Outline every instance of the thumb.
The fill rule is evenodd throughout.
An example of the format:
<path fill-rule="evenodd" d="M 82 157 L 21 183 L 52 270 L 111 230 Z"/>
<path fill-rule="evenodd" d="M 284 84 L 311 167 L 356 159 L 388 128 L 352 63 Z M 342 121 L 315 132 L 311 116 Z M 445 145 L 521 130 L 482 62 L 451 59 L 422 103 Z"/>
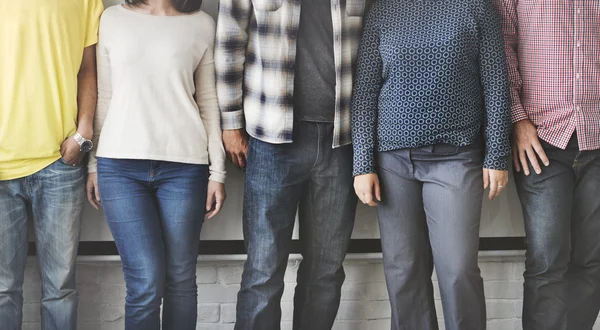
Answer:
<path fill-rule="evenodd" d="M 100 196 L 99 190 L 97 182 L 94 182 L 94 192 L 96 200 L 99 202 L 101 201 Z"/>

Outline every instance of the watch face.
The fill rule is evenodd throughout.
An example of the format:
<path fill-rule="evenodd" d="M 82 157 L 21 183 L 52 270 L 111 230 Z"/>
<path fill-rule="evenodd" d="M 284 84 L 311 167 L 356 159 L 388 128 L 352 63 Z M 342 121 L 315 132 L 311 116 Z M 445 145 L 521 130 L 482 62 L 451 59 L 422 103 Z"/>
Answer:
<path fill-rule="evenodd" d="M 92 141 L 88 140 L 85 140 L 81 145 L 80 149 L 82 152 L 86 152 L 86 153 L 92 150 L 93 146 L 93 145 Z"/>

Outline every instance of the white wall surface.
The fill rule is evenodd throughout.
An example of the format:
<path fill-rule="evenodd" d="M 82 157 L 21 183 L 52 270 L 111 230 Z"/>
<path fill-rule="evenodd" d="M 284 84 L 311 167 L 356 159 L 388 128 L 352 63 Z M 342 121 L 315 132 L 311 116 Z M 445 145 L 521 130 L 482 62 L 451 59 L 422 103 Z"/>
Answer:
<path fill-rule="evenodd" d="M 350 260 L 345 263 L 347 277 L 342 292 L 342 299 L 338 315 L 333 330 L 389 330 L 391 310 L 384 280 L 381 259 L 372 260 Z M 122 330 L 124 326 L 124 316 L 125 286 L 120 262 L 80 262 L 77 266 L 77 280 L 80 296 L 78 330 Z M 522 308 L 522 274 L 524 270 L 523 255 L 510 257 L 484 257 L 480 259 L 480 266 L 484 280 L 487 310 L 487 330 L 522 330 L 521 322 Z M 235 308 L 242 268 L 242 261 L 199 261 L 197 268 L 197 279 L 199 295 L 197 330 L 233 330 L 235 319 Z M 26 271 L 24 317 L 23 330 L 41 330 L 39 311 L 40 291 L 39 274 L 31 259 Z M 286 285 L 282 300 L 282 330 L 292 330 L 293 294 L 296 280 L 297 261 L 290 261 L 285 278 Z M 443 323 L 443 315 L 437 281 L 434 275 L 436 307 L 441 330 L 445 329 Z M 600 322 L 597 322 L 592 330 L 600 330 Z"/>
<path fill-rule="evenodd" d="M 221 215 L 214 219 L 205 223 L 202 233 L 202 239 L 209 240 L 229 240 L 242 239 L 241 213 L 242 209 L 243 185 L 243 172 L 229 165 L 228 170 L 227 192 L 228 196 L 224 210 Z M 481 231 L 481 237 L 523 236 L 522 214 L 513 182 L 510 182 L 507 192 L 494 202 L 485 201 L 483 208 Z M 101 213 L 87 206 L 84 215 L 84 224 L 82 234 L 82 241 L 112 240 L 110 232 L 107 227 Z M 369 209 L 361 205 L 357 213 L 357 220 L 353 238 L 379 238 L 379 233 L 374 209 Z M 215 17 L 217 12 L 217 0 L 204 0 L 204 10 Z M 115 5 L 122 2 L 118 0 L 104 0 L 105 6 Z"/>

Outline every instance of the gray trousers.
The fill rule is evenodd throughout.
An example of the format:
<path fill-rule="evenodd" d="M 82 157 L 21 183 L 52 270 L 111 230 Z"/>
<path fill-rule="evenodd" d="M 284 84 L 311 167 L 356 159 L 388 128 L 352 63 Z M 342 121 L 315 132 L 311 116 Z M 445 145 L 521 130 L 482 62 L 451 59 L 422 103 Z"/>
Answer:
<path fill-rule="evenodd" d="M 522 172 L 515 174 L 515 179 L 524 215 L 527 244 L 526 270 L 524 276 L 523 330 L 592 330 L 600 309 L 600 150 L 592 151 L 579 151 L 577 138 L 573 137 L 564 151 L 541 140 L 551 166 L 543 167 L 541 175 L 533 173 L 526 177 Z"/>
<path fill-rule="evenodd" d="M 481 330 L 486 328 L 486 316 L 483 283 L 478 265 L 479 231 L 483 192 L 482 169 L 484 150 L 482 140 L 466 147 L 457 147 L 445 144 L 411 149 L 404 149 L 378 153 L 378 173 L 382 187 L 382 201 L 377 208 L 382 242 L 385 274 L 392 310 L 391 330 L 437 330 L 438 326 L 435 308 L 431 276 L 434 264 L 437 272 L 444 313 L 446 330 Z"/>

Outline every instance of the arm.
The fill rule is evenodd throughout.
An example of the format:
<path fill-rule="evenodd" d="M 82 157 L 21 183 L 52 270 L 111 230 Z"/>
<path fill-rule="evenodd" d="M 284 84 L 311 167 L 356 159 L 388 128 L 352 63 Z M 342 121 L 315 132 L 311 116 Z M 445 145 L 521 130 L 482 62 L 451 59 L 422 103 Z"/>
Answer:
<path fill-rule="evenodd" d="M 93 120 L 96 103 L 96 79 L 95 46 L 87 46 L 83 53 L 82 63 L 78 75 L 78 94 L 77 98 L 78 108 L 77 130 L 84 138 L 91 139 L 93 132 Z M 60 152 L 64 160 L 70 164 L 74 165 L 79 164 L 85 155 L 80 151 L 80 147 L 76 140 L 71 136 L 62 143 Z"/>
<path fill-rule="evenodd" d="M 94 147 L 89 156 L 87 165 L 88 169 L 88 175 L 86 187 L 88 201 L 94 208 L 98 209 L 100 205 L 100 196 L 98 191 L 97 174 L 97 166 L 96 153 L 100 136 L 110 105 L 112 93 L 111 71 L 108 51 L 105 44 L 106 32 L 101 31 L 99 41 L 96 48 L 97 86 L 97 99 L 96 110 L 94 114 L 93 131 L 93 140 Z"/>
<path fill-rule="evenodd" d="M 507 59 L 508 73 L 510 89 L 510 98 L 511 102 L 510 109 L 511 121 L 515 123 L 521 120 L 528 119 L 528 117 L 521 102 L 520 96 L 522 85 L 522 80 L 519 71 L 519 65 L 517 53 L 518 51 L 518 17 L 517 8 L 518 0 L 494 0 L 496 8 L 500 15 L 502 22 L 502 27 L 504 38 L 505 51 Z"/>
<path fill-rule="evenodd" d="M 217 80 L 217 90 L 219 106 L 221 111 L 222 124 L 223 130 L 232 130 L 244 128 L 243 101 L 243 89 L 244 69 L 246 58 L 246 50 L 248 43 L 248 26 L 253 9 L 251 0 L 221 0 L 219 6 L 219 13 L 216 34 L 215 64 Z"/>
<path fill-rule="evenodd" d="M 520 172 L 522 168 L 525 175 L 529 175 L 530 171 L 529 164 L 538 175 L 542 172 L 542 168 L 539 163 L 538 157 L 545 166 L 549 166 L 549 160 L 539 140 L 536 127 L 529 119 L 525 111 L 521 102 L 520 96 L 522 85 L 522 79 L 519 72 L 518 51 L 519 34 L 518 17 L 518 0 L 495 0 L 497 8 L 502 18 L 510 86 L 511 108 L 511 119 L 514 124 L 513 141 L 513 164 L 515 171 Z"/>
<path fill-rule="evenodd" d="M 83 1 L 84 5 L 87 25 L 86 32 L 85 46 L 82 63 L 78 76 L 78 131 L 86 138 L 91 139 L 93 132 L 93 123 L 97 97 L 96 56 L 96 51 L 95 46 L 98 41 L 98 33 L 100 17 L 103 11 L 103 6 L 102 1 L 98 0 Z"/>
<path fill-rule="evenodd" d="M 509 96 L 509 88 L 506 65 L 506 59 L 500 21 L 498 16 L 490 1 L 485 0 L 481 8 L 481 12 L 479 21 L 480 47 L 479 61 L 481 78 L 481 83 L 483 87 L 486 118 L 486 135 L 487 151 L 484 163 L 484 167 L 491 170 L 508 170 L 508 161 L 510 154 L 510 144 L 511 124 L 509 110 L 510 105 Z"/>
<path fill-rule="evenodd" d="M 225 191 L 224 184 L 226 175 L 225 166 L 225 151 L 223 147 L 220 112 L 218 104 L 215 77 L 214 45 L 211 39 L 198 67 L 195 72 L 195 97 L 199 110 L 207 135 L 210 175 L 207 193 L 206 208 L 207 215 L 209 219 L 213 217 L 221 211 L 225 198 Z M 214 23 L 208 29 L 210 36 L 214 35 Z"/>
<path fill-rule="evenodd" d="M 93 131 L 93 120 L 96 103 L 96 79 L 95 46 L 98 39 L 98 27 L 100 16 L 103 10 L 102 0 L 86 0 L 82 2 L 82 15 L 86 24 L 83 43 L 84 47 L 81 63 L 77 78 L 78 86 L 77 102 L 78 106 L 77 131 L 84 137 L 88 139 L 92 137 Z M 72 136 L 70 137 L 61 144 L 61 154 L 64 160 L 75 165 L 81 162 L 84 156 L 80 151 L 79 145 Z"/>
<path fill-rule="evenodd" d="M 380 38 L 377 23 L 377 11 L 374 6 L 366 16 L 363 34 L 357 56 L 357 66 L 353 94 L 351 113 L 352 137 L 354 152 L 354 176 L 376 172 L 374 159 L 376 135 L 376 125 L 378 114 L 378 104 L 379 96 L 383 83 L 382 70 L 383 64 L 379 49 Z"/>
<path fill-rule="evenodd" d="M 221 131 L 220 114 L 217 99 L 217 95 L 215 81 L 214 45 L 211 43 L 206 50 L 198 67 L 195 72 L 195 77 L 196 91 L 195 96 L 203 123 L 207 132 L 208 142 L 208 150 L 210 162 L 210 180 L 222 183 L 225 183 L 225 152 L 223 146 Z M 210 31 L 214 31 L 214 27 L 211 27 Z"/>
<path fill-rule="evenodd" d="M 510 108 L 509 91 L 504 44 L 500 20 L 498 15 L 490 0 L 485 0 L 479 8 L 478 21 L 480 44 L 479 64 L 480 68 L 480 77 L 484 95 L 485 116 L 486 153 L 483 166 L 483 175 L 484 189 L 490 188 L 489 195 L 490 201 L 498 196 L 508 183 L 508 165 L 511 148 L 510 143 L 511 125 L 509 109 Z"/>
<path fill-rule="evenodd" d="M 85 47 L 81 68 L 78 75 L 78 132 L 87 139 L 91 139 L 93 134 L 93 126 L 94 114 L 96 109 L 97 95 L 96 53 L 95 46 L 93 45 L 86 48 Z"/>
<path fill-rule="evenodd" d="M 96 110 L 94 116 L 94 121 L 93 138 L 94 148 L 90 154 L 88 161 L 88 173 L 96 173 L 97 169 L 96 152 L 102 128 L 110 106 L 112 94 L 112 89 L 111 72 L 109 56 L 105 43 L 105 33 L 101 33 L 99 42 L 96 48 L 97 68 L 97 101 Z"/>
<path fill-rule="evenodd" d="M 372 206 L 376 206 L 378 201 L 381 201 L 380 186 L 376 172 L 374 156 L 377 136 L 376 131 L 376 126 L 378 114 L 378 104 L 379 96 L 383 83 L 382 71 L 383 65 L 379 48 L 380 41 L 379 28 L 376 21 L 378 16 L 376 8 L 374 6 L 369 12 L 366 18 L 362 37 L 358 52 L 356 76 L 354 87 L 351 111 L 352 138 L 354 151 L 354 186 L 356 194 L 363 203 Z"/>

